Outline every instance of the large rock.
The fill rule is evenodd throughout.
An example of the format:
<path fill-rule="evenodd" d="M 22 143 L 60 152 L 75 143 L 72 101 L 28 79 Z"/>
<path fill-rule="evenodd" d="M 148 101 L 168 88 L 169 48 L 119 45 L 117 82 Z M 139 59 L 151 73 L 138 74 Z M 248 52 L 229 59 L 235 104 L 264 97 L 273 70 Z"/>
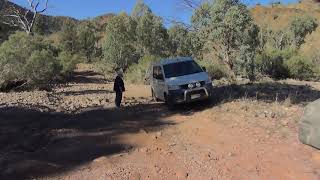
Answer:
<path fill-rule="evenodd" d="M 320 149 L 320 99 L 308 105 L 305 109 L 304 114 L 299 124 L 299 138 L 302 143 L 312 146 L 316 148 Z"/>

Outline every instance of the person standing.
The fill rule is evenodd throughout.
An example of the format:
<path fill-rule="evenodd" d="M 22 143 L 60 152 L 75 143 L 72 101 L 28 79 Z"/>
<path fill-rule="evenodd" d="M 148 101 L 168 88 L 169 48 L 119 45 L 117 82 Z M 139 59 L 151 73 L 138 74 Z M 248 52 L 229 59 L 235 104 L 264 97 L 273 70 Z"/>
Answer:
<path fill-rule="evenodd" d="M 115 103 L 116 107 L 120 108 L 121 106 L 121 104 L 123 92 L 125 92 L 125 88 L 123 78 L 123 72 L 120 70 L 118 70 L 117 73 L 117 75 L 114 82 L 114 91 L 116 94 Z"/>

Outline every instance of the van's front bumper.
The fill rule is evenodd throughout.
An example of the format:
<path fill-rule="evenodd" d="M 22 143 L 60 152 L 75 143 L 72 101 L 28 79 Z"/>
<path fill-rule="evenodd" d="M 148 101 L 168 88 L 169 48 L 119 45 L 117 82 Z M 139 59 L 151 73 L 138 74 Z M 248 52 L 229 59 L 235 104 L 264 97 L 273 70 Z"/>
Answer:
<path fill-rule="evenodd" d="M 198 88 L 188 89 L 170 90 L 169 91 L 168 99 L 171 103 L 176 104 L 186 103 L 196 101 L 208 99 L 212 96 L 213 90 L 213 85 L 210 83 Z"/>

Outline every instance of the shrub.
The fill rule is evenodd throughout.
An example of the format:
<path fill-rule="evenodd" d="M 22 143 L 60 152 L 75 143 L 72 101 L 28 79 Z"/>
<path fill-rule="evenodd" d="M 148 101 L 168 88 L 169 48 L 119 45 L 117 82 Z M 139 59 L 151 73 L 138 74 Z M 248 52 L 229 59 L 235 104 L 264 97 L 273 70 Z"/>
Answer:
<path fill-rule="evenodd" d="M 82 61 L 83 57 L 79 55 L 72 55 L 71 53 L 63 51 L 59 54 L 58 59 L 61 66 L 61 73 L 62 75 L 67 77 L 71 75 L 73 71 L 76 67 L 76 64 Z"/>
<path fill-rule="evenodd" d="M 30 56 L 33 51 L 40 48 L 43 45 L 38 43 L 43 40 L 37 37 L 29 36 L 25 33 L 19 32 L 18 33 L 11 35 L 8 40 L 3 43 L 0 47 L 0 87 L 8 86 L 6 85 L 11 82 L 15 82 L 24 80 L 24 76 L 23 74 L 25 65 L 27 60 Z"/>
<path fill-rule="evenodd" d="M 59 74 L 60 70 L 59 64 L 57 60 L 50 51 L 44 50 L 41 51 L 37 50 L 38 51 L 34 51 L 28 59 L 25 66 L 24 71 L 25 77 L 23 78 L 26 78 L 29 85 L 42 86 L 45 84 L 50 84 L 51 81 Z"/>
<path fill-rule="evenodd" d="M 149 55 L 141 58 L 137 64 L 134 64 L 130 66 L 126 72 L 125 77 L 126 80 L 131 83 L 138 83 L 143 84 L 148 83 L 149 79 L 148 80 L 149 71 L 148 71 L 152 63 L 155 62 L 161 58 L 159 58 L 155 56 Z"/>
<path fill-rule="evenodd" d="M 286 65 L 285 64 L 285 60 L 290 56 L 291 56 L 289 52 L 276 50 L 272 50 L 270 51 L 266 51 L 261 53 L 256 56 L 256 63 L 258 72 L 264 75 L 266 75 L 272 78 L 277 79 L 281 79 L 286 78 L 289 76 L 289 72 Z"/>
<path fill-rule="evenodd" d="M 52 46 L 50 42 L 45 41 L 42 36 L 34 35 L 36 36 L 28 35 L 23 32 L 17 32 L 9 37 L 9 39 L 3 43 L 0 47 L 0 89 L 7 89 L 9 85 L 15 84 L 18 82 L 24 82 L 23 84 L 29 85 L 31 87 L 39 87 L 39 85 L 43 86 L 44 83 L 48 83 L 56 77 L 60 73 L 59 68 L 59 63 L 56 58 L 57 53 L 57 49 Z"/>
<path fill-rule="evenodd" d="M 294 56 L 287 61 L 286 62 L 286 66 L 288 67 L 289 73 L 291 78 L 293 78 L 301 80 L 308 80 L 314 77 L 315 73 L 314 64 L 313 66 L 312 62 L 302 56 Z"/>
<path fill-rule="evenodd" d="M 207 69 L 207 71 L 209 75 L 212 79 L 214 79 L 218 80 L 224 78 L 228 78 L 230 77 L 229 74 L 227 67 L 222 65 L 215 62 L 211 62 L 207 60 L 203 60 L 205 61 L 199 61 L 199 64 Z"/>

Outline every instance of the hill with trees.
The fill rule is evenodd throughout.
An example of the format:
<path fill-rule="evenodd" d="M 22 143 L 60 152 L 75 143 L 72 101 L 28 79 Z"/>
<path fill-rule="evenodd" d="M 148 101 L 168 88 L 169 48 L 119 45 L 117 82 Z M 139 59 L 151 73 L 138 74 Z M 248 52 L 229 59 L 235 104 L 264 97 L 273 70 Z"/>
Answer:
<path fill-rule="evenodd" d="M 286 5 L 279 4 L 275 4 L 267 6 L 256 5 L 255 7 L 250 10 L 254 18 L 256 23 L 262 28 L 267 29 L 271 29 L 277 31 L 284 29 L 289 25 L 290 20 L 294 17 L 309 16 L 315 18 L 319 23 L 320 19 L 320 4 L 312 0 L 302 0 L 297 3 Z M 305 42 L 302 46 L 300 52 L 309 57 L 310 58 L 314 58 L 311 56 L 320 56 L 316 48 L 320 46 L 320 30 L 318 27 L 315 31 L 306 37 Z"/>
<path fill-rule="evenodd" d="M 320 15 L 319 3 L 304 1 L 297 4 L 285 5 L 274 3 L 269 6 L 256 5 L 255 7 L 250 8 L 238 0 L 219 0 L 206 2 L 194 7 L 191 24 L 187 27 L 180 23 L 174 23 L 169 27 L 165 26 L 162 17 L 157 16 L 142 0 L 138 0 L 131 14 L 124 13 L 116 14 L 106 14 L 92 19 L 78 20 L 67 17 L 57 17 L 44 15 L 39 11 L 21 7 L 8 1 L 0 0 L 5 3 L 0 8 L 1 20 L 0 33 L 1 41 L 6 41 L 0 45 L 0 59 L 2 78 L 0 85 L 5 89 L 11 84 L 28 84 L 36 87 L 40 85 L 35 82 L 53 82 L 71 73 L 75 63 L 83 62 L 95 64 L 100 72 L 108 76 L 113 73 L 115 68 L 121 68 L 125 71 L 127 79 L 134 83 L 144 83 L 145 74 L 150 64 L 161 58 L 181 56 L 192 56 L 201 64 L 207 67 L 209 73 L 214 79 L 226 78 L 233 82 L 239 76 L 255 81 L 265 77 L 277 79 L 292 78 L 304 80 L 316 80 L 320 78 L 319 56 L 316 47 L 319 42 L 320 31 L 318 27 Z M 46 55 L 54 63 L 49 67 L 52 75 L 44 80 L 38 81 L 37 75 L 33 74 L 29 80 L 21 77 L 27 77 L 28 73 L 32 68 L 26 66 L 29 60 L 36 64 L 31 66 L 41 68 L 41 58 L 45 59 Z M 23 12 L 27 12 L 24 18 L 28 20 L 37 15 L 31 29 L 26 29 L 22 26 L 8 26 L 11 16 L 5 16 L 11 8 Z M 12 47 L 33 41 L 35 54 L 21 53 L 29 49 L 17 49 L 12 52 Z M 26 32 L 30 37 L 24 35 L 17 30 Z M 17 74 L 15 67 L 22 66 Z"/>

